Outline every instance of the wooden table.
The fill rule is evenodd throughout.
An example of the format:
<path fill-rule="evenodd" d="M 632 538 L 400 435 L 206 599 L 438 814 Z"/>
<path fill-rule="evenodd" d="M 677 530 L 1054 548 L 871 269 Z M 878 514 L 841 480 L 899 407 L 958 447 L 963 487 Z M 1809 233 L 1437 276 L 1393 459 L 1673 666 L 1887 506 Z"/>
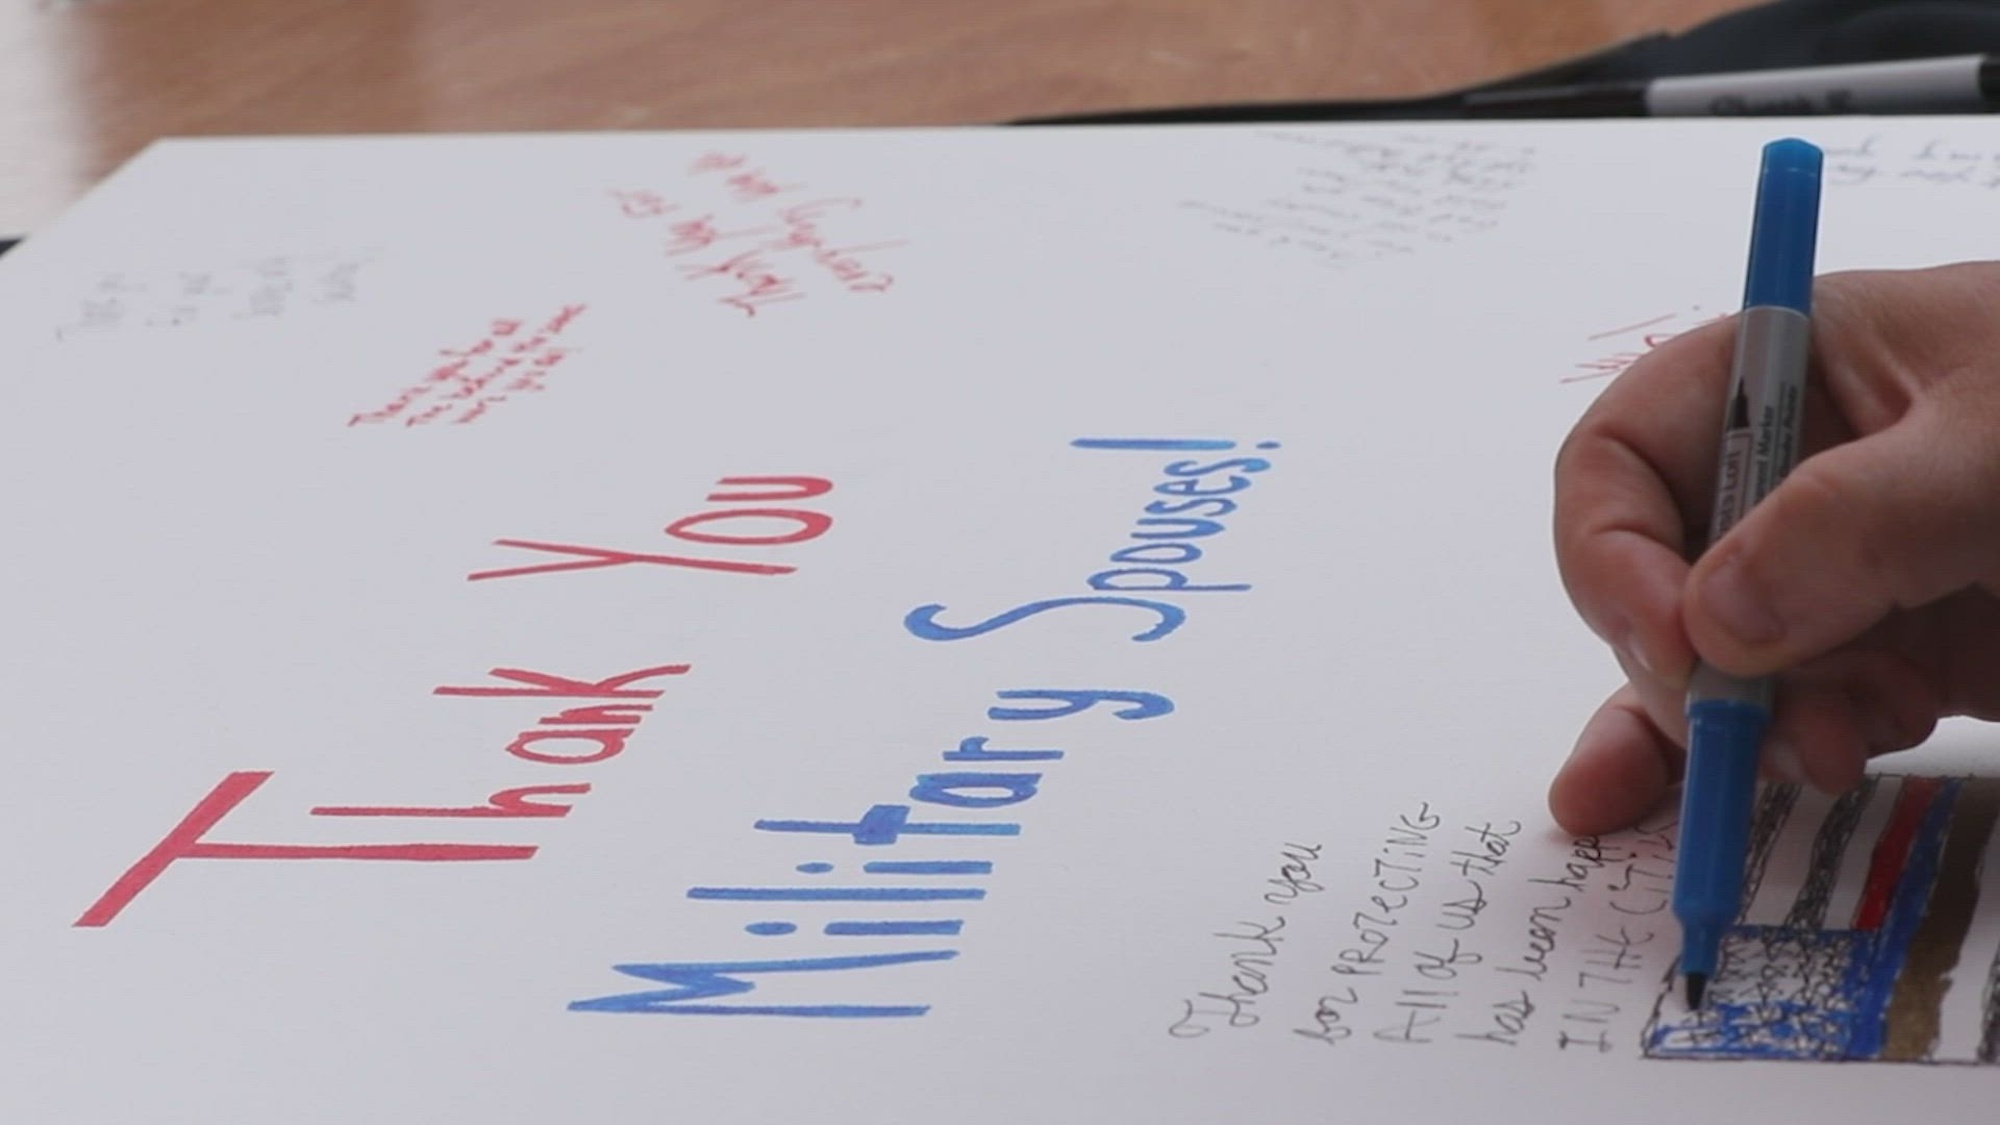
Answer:
<path fill-rule="evenodd" d="M 997 121 L 1028 115 L 1212 101 L 1406 96 L 1497 78 L 1658 30 L 1678 30 L 1747 4 L 1741 0 L 732 0 L 15 0 L 0 11 L 0 233 L 31 232 L 156 136 L 183 134 L 941 124 Z"/>

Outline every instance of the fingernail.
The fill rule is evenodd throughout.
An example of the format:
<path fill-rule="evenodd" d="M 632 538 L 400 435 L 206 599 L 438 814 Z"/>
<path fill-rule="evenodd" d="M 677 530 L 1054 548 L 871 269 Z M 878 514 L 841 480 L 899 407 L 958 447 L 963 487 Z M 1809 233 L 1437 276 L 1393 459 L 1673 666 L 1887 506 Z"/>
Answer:
<path fill-rule="evenodd" d="M 1764 764 L 1769 775 L 1781 781 L 1792 783 L 1804 783 L 1805 777 L 1802 761 L 1796 748 L 1789 740 L 1782 738 L 1769 739 L 1764 748 Z"/>
<path fill-rule="evenodd" d="M 1638 666 L 1649 675 L 1658 676 L 1658 665 L 1651 657 L 1641 636 L 1635 629 L 1625 639 L 1625 651 Z"/>
<path fill-rule="evenodd" d="M 1701 583 L 1700 602 L 1724 629 L 1742 643 L 1750 645 L 1766 645 L 1781 639 L 1785 631 L 1784 623 L 1769 606 L 1768 601 L 1749 574 L 1740 554 L 1732 554 L 1718 565 Z"/>
<path fill-rule="evenodd" d="M 1622 665 L 1635 665 L 1649 675 L 1654 673 L 1655 667 L 1641 642 L 1638 632 L 1627 618 L 1617 617 L 1605 623 L 1600 629 L 1600 633 Z"/>

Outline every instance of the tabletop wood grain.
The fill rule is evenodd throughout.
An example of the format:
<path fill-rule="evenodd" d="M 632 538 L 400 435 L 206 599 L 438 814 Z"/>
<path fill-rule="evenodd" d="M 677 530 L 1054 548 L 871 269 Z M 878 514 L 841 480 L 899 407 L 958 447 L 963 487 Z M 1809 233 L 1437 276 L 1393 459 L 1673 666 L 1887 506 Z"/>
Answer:
<path fill-rule="evenodd" d="M 1748 4 L 1740 0 L 959 0 L 20 0 L 0 7 L 0 233 L 32 232 L 151 140 L 166 135 L 992 123 L 1032 115 L 1205 102 L 1406 96 L 1498 78 L 1659 30 L 1678 30 Z"/>

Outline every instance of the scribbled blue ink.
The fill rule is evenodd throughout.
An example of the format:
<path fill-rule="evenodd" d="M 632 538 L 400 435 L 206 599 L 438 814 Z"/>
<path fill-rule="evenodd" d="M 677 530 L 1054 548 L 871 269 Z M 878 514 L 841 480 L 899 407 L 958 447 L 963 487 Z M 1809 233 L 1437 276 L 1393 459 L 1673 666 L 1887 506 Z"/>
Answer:
<path fill-rule="evenodd" d="M 1902 968 L 1911 941 L 1923 917 L 1935 878 L 1945 835 L 1961 784 L 1955 780 L 1946 782 L 1929 804 L 1895 889 L 1890 908 L 1877 937 L 1874 955 L 1857 1008 L 1863 1014 L 1849 1048 L 1850 1057 L 1873 1058 L 1880 1054 L 1886 1030 L 1887 1011 L 1894 983 Z"/>
<path fill-rule="evenodd" d="M 1646 1036 L 1645 1054 L 1656 1057 L 1853 1060 L 1878 1059 L 1884 1047 L 1888 1009 L 1911 942 L 1928 907 L 1961 781 L 1945 781 L 1926 807 L 1898 876 L 1881 927 L 1875 930 L 1790 930 L 1782 927 L 1734 926 L 1726 933 L 1721 971 L 1710 984 L 1710 999 L 1703 1009 L 1654 1026 Z M 1763 975 L 1770 960 L 1785 965 L 1779 991 Z"/>
<path fill-rule="evenodd" d="M 1865 961 L 1872 935 L 1851 931 L 1788 930 L 1780 927 L 1736 926 L 1725 934 L 1721 974 L 1711 981 L 1709 999 L 1702 1010 L 1681 1015 L 1677 1022 L 1662 1022 L 1650 1029 L 1644 1045 L 1647 1056 L 1665 1058 L 1833 1059 L 1844 1058 L 1855 1020 L 1851 992 L 1842 979 L 1858 960 Z M 1789 968 L 1780 992 L 1759 981 L 1757 960 L 1779 947 Z"/>
<path fill-rule="evenodd" d="M 795 923 L 780 921 L 767 921 L 748 924 L 744 927 L 745 931 L 758 936 L 780 936 L 795 932 L 798 928 Z"/>

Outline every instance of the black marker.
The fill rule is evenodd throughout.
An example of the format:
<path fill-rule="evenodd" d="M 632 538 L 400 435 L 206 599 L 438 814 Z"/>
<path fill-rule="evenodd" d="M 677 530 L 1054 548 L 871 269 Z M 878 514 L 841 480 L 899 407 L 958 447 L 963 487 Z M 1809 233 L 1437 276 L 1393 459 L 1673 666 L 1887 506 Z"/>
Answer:
<path fill-rule="evenodd" d="M 1464 94 L 1462 108 L 1467 116 L 1478 118 L 1876 114 L 1935 114 L 2000 110 L 2000 59 L 1979 54 L 1905 61 L 1794 68 L 1479 92 Z"/>

